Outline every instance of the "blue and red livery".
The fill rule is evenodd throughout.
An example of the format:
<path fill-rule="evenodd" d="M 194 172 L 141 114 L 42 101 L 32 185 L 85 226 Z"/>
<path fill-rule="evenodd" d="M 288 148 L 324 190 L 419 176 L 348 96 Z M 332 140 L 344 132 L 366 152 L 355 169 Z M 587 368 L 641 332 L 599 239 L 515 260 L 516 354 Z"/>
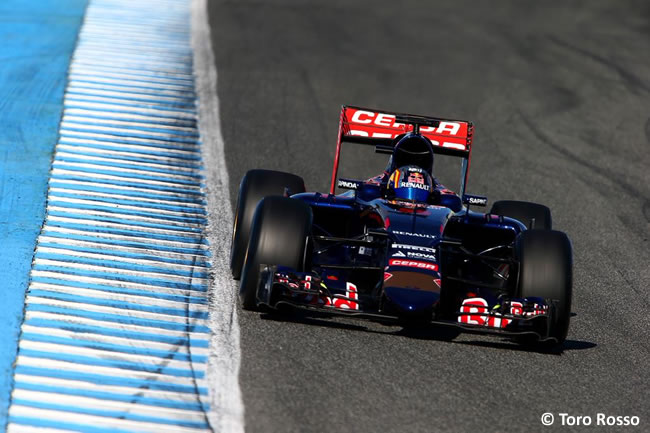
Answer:
<path fill-rule="evenodd" d="M 540 204 L 517 201 L 497 201 L 488 214 L 469 209 L 473 206 L 486 206 L 487 198 L 466 194 L 474 129 L 472 122 L 396 113 L 344 105 L 342 110 L 330 192 L 306 192 L 301 177 L 271 170 L 250 170 L 241 182 L 233 232 L 231 267 L 234 277 L 240 280 L 240 296 L 244 309 L 276 309 L 283 305 L 401 323 L 436 323 L 474 332 L 493 333 L 548 345 L 562 344 L 569 328 L 572 284 L 572 249 L 567 235 L 552 229 L 550 209 Z M 391 155 L 384 173 L 367 180 L 337 178 L 342 143 L 355 143 L 373 146 L 377 152 Z M 438 153 L 460 158 L 461 172 L 459 195 L 449 190 L 433 176 L 433 160 Z M 336 186 L 348 190 L 336 195 Z"/>

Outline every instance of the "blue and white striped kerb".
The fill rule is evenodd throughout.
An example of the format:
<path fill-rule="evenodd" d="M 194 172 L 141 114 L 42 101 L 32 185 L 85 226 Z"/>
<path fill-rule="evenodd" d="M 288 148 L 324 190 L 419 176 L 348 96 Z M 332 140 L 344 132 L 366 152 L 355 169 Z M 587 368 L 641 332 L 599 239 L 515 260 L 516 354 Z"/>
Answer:
<path fill-rule="evenodd" d="M 209 333 L 207 324 L 208 248 L 205 231 L 206 221 L 190 42 L 190 0 L 91 0 L 71 66 L 58 142 L 49 185 L 47 215 L 36 247 L 15 368 L 15 382 L 9 414 L 8 431 L 163 432 L 209 431 L 206 376 Z"/>

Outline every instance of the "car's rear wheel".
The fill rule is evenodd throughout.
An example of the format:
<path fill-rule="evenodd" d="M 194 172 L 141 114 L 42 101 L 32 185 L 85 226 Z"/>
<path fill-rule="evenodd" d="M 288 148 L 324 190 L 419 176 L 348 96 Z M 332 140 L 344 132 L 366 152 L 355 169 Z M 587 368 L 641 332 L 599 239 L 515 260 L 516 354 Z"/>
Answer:
<path fill-rule="evenodd" d="M 526 225 L 530 229 L 537 229 L 552 230 L 552 225 L 551 210 L 546 206 L 535 203 L 520 201 L 503 200 L 495 202 L 492 207 L 490 213 L 492 214 L 504 216 L 516 219 Z"/>
<path fill-rule="evenodd" d="M 313 218 L 310 206 L 300 200 L 283 197 L 271 196 L 263 199 L 256 208 L 252 223 L 249 242 L 240 281 L 240 299 L 243 309 L 254 310 L 256 307 L 256 294 L 259 281 L 260 265 L 277 265 L 290 267 L 298 271 L 305 271 L 305 264 L 309 262 L 307 249 Z"/>
<path fill-rule="evenodd" d="M 254 213 L 257 205 L 261 199 L 267 196 L 283 196 L 286 188 L 292 194 L 305 192 L 305 186 L 302 177 L 283 172 L 268 170 L 257 169 L 248 171 L 241 181 L 233 225 L 233 231 L 231 243 L 231 250 L 230 267 L 234 279 L 240 278 L 250 236 L 250 232 Z"/>
<path fill-rule="evenodd" d="M 519 277 L 516 296 L 521 298 L 538 297 L 546 299 L 555 305 L 551 310 L 549 336 L 557 340 L 557 344 L 561 344 L 565 341 L 569 326 L 571 310 L 572 290 L 572 247 L 569 239 L 564 232 L 549 230 L 529 230 L 521 233 L 518 237 L 515 244 L 515 253 L 520 264 Z"/>

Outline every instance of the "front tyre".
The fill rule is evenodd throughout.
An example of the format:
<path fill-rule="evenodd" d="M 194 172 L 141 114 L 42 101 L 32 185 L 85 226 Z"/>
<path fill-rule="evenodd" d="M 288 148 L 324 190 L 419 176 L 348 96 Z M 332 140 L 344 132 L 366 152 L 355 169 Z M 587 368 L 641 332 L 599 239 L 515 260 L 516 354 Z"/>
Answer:
<path fill-rule="evenodd" d="M 230 267 L 234 279 L 240 279 L 246 251 L 248 245 L 253 218 L 256 207 L 262 198 L 269 196 L 283 196 L 286 188 L 292 194 L 305 192 L 305 186 L 302 177 L 283 172 L 268 170 L 256 169 L 248 171 L 241 181 L 233 225 L 233 231 L 231 243 L 231 250 Z"/>
<path fill-rule="evenodd" d="M 305 271 L 305 265 L 309 262 L 307 249 L 313 218 L 310 206 L 300 200 L 283 197 L 272 196 L 264 198 L 258 205 L 254 213 L 248 246 L 241 276 L 239 295 L 242 307 L 247 310 L 254 310 L 256 306 L 256 294 L 259 281 L 260 265 L 273 265 L 286 266 L 299 271 Z"/>
<path fill-rule="evenodd" d="M 543 298 L 554 304 L 555 308 L 551 308 L 549 336 L 555 339 L 559 345 L 565 341 L 569 327 L 572 296 L 572 248 L 570 240 L 564 232 L 550 230 L 528 230 L 523 232 L 517 237 L 515 245 L 515 253 L 520 264 L 518 287 L 516 293 L 518 298 L 537 297 Z"/>

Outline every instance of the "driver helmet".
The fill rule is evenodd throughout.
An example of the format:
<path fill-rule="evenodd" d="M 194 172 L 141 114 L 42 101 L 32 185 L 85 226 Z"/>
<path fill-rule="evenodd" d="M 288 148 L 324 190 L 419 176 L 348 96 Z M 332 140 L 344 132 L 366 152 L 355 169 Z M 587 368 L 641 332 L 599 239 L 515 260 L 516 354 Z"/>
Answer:
<path fill-rule="evenodd" d="M 433 189 L 433 180 L 427 171 L 420 167 L 413 165 L 407 165 L 394 170 L 389 179 L 387 187 L 388 194 L 391 198 L 395 198 L 417 202 L 427 202 L 430 195 Z"/>

